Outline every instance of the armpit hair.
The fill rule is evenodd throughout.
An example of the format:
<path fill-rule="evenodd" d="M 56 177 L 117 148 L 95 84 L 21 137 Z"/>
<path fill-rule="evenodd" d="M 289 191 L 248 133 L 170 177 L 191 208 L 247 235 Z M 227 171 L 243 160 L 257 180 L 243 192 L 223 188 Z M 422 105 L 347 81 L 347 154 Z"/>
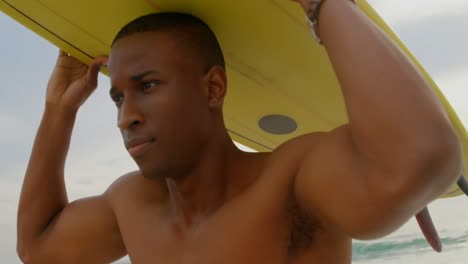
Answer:
<path fill-rule="evenodd" d="M 286 209 L 287 210 L 287 214 L 290 218 L 291 227 L 288 244 L 288 249 L 289 255 L 294 255 L 301 251 L 306 249 L 310 247 L 316 238 L 316 234 L 318 230 L 318 226 L 316 222 L 300 207 L 296 198 L 293 192 L 291 192 L 288 201 Z"/>

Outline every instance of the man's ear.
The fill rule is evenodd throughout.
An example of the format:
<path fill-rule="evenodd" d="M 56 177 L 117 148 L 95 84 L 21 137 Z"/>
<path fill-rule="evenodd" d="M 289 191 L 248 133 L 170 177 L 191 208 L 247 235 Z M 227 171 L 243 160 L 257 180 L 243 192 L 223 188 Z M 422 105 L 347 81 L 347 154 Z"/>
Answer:
<path fill-rule="evenodd" d="M 227 79 L 225 69 L 218 65 L 214 65 L 208 72 L 205 76 L 206 86 L 206 92 L 208 104 L 208 107 L 211 109 L 221 108 L 226 94 L 227 84 Z"/>

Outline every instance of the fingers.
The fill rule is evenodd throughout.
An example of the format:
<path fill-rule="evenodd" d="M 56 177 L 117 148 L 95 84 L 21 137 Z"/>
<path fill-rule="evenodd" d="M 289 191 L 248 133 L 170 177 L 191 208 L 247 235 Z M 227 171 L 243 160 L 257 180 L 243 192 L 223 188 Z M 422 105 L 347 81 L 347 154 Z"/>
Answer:
<path fill-rule="evenodd" d="M 61 48 L 59 51 L 59 57 L 63 57 L 68 56 L 70 55 L 63 50 Z"/>
<path fill-rule="evenodd" d="M 89 87 L 95 88 L 97 85 L 97 81 L 99 72 L 102 66 L 106 64 L 108 59 L 107 57 L 98 57 L 93 60 L 93 62 L 88 66 L 87 77 L 87 83 Z"/>
<path fill-rule="evenodd" d="M 61 60 L 62 62 L 62 59 L 71 56 L 63 50 L 61 49 L 59 49 L 59 53 L 56 61 L 56 65 L 58 65 Z"/>
<path fill-rule="evenodd" d="M 108 59 L 106 56 L 102 56 L 95 58 L 87 67 L 86 76 L 84 76 L 84 81 L 86 86 L 90 89 L 92 89 L 96 88 L 97 84 L 98 74 L 102 66 L 107 64 Z M 61 48 L 59 51 L 58 61 L 61 58 L 66 57 L 70 57 L 80 64 L 84 66 L 86 65 L 84 65 L 72 56 L 63 50 Z"/>
<path fill-rule="evenodd" d="M 93 64 L 94 62 L 98 62 L 102 64 L 100 65 L 106 65 L 108 60 L 108 57 L 106 56 L 99 56 L 101 57 L 97 57 L 93 60 Z"/>
<path fill-rule="evenodd" d="M 87 78 L 86 76 L 87 84 L 88 86 L 93 87 L 93 88 L 97 86 L 97 82 L 98 74 L 102 65 L 102 64 L 98 62 L 94 62 L 90 64 L 87 73 Z"/>

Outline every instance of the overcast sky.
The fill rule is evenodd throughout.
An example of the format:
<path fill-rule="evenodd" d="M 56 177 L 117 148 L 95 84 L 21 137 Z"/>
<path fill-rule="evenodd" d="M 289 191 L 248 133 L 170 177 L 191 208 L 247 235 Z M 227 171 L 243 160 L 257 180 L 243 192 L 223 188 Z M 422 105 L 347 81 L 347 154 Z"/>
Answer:
<path fill-rule="evenodd" d="M 2 211 L 0 219 L 0 253 L 2 263 L 20 263 L 15 254 L 16 211 L 21 184 L 35 134 L 43 109 L 46 84 L 58 52 L 56 48 L 4 15 L 0 13 L 0 76 L 2 83 L 0 90 L 0 120 L 1 128 L 0 147 L 0 207 Z M 468 29 L 468 0 L 373 0 L 370 1 L 383 17 L 395 30 L 433 77 L 461 117 L 464 124 L 468 124 Z M 72 199 L 101 193 L 116 177 L 136 168 L 124 148 L 116 126 L 116 111 L 108 96 L 109 80 L 101 75 L 98 89 L 79 112 L 66 169 L 69 195 Z M 435 202 L 431 207 L 434 217 L 440 229 L 447 230 L 468 230 L 468 199 L 462 197 Z M 399 232 L 413 233 L 418 231 L 413 220 Z"/>

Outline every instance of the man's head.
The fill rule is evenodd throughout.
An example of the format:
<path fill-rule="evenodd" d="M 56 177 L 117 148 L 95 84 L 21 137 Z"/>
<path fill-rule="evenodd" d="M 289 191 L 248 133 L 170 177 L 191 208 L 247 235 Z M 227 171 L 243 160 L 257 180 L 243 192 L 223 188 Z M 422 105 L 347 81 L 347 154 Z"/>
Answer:
<path fill-rule="evenodd" d="M 196 17 L 187 14 L 171 12 L 163 13 L 150 14 L 136 19 L 122 28 L 113 40 L 112 47 L 119 40 L 128 36 L 138 33 L 164 31 L 171 31 L 176 32 L 178 40 L 186 44 L 186 48 L 190 49 L 195 53 L 199 55 L 199 60 L 204 64 L 206 71 L 214 65 L 218 65 L 225 69 L 225 63 L 223 54 L 215 35 L 206 23 Z"/>
<path fill-rule="evenodd" d="M 152 178 L 167 176 L 179 177 L 187 173 L 196 166 L 207 147 L 217 134 L 225 132 L 222 116 L 222 104 L 226 90 L 226 80 L 224 60 L 220 47 L 213 33 L 205 23 L 193 16 L 176 13 L 161 13 L 144 16 L 129 23 L 118 33 L 113 43 L 108 65 L 112 84 L 111 95 L 118 108 L 118 124 L 127 147 L 145 177 Z"/>

